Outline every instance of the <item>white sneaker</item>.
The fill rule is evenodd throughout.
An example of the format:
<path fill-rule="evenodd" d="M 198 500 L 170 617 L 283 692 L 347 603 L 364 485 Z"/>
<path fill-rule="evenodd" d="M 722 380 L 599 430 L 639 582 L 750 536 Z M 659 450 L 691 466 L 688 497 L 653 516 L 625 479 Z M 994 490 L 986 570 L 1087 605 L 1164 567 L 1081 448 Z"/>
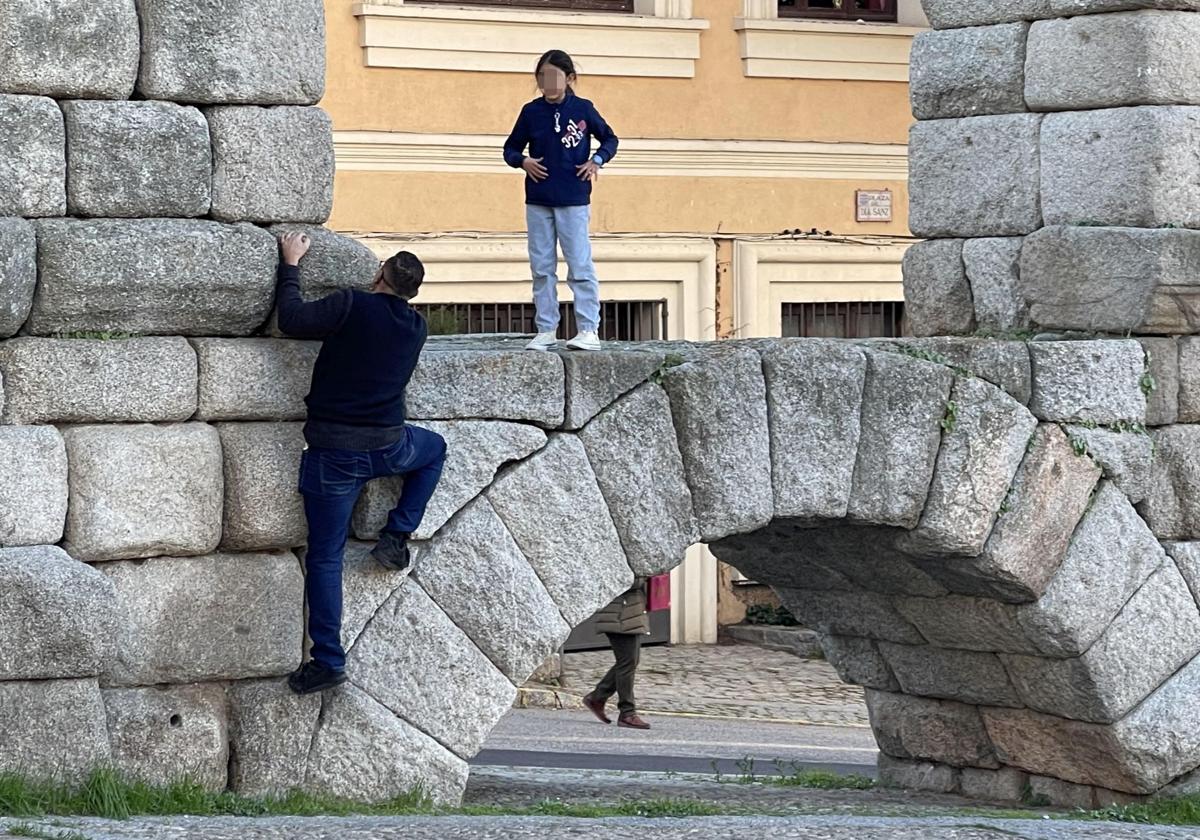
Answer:
<path fill-rule="evenodd" d="M 567 343 L 567 348 L 571 350 L 594 351 L 601 349 L 601 342 L 595 331 L 582 331 Z"/>
<path fill-rule="evenodd" d="M 551 330 L 550 332 L 539 332 L 536 337 L 529 342 L 526 346 L 526 350 L 544 351 L 548 351 L 556 347 L 558 343 L 557 334 Z"/>

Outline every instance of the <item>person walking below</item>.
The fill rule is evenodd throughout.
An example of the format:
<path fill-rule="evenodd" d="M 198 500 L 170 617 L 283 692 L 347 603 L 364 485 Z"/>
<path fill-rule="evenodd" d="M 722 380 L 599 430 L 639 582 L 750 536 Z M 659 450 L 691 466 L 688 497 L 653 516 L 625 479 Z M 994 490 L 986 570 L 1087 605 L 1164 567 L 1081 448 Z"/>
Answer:
<path fill-rule="evenodd" d="M 642 638 L 650 633 L 645 582 L 639 580 L 634 587 L 617 598 L 597 615 L 597 631 L 607 634 L 616 660 L 614 665 L 582 701 L 602 723 L 612 723 L 605 711 L 606 703 L 615 693 L 618 697 L 618 726 L 648 731 L 651 727 L 637 713 L 634 685 L 636 670 L 639 663 Z"/>
<path fill-rule="evenodd" d="M 529 344 L 527 349 L 545 351 L 556 348 L 560 314 L 557 292 L 559 243 L 567 262 L 569 283 L 574 299 L 578 334 L 566 344 L 572 350 L 600 350 L 600 296 L 589 236 L 591 191 L 600 170 L 617 152 L 618 138 L 590 101 L 575 96 L 576 68 L 569 54 L 553 49 L 540 57 L 534 71 L 541 96 L 525 105 L 504 145 L 504 159 L 509 166 L 525 171 L 526 221 L 538 334 Z M 593 137 L 600 145 L 594 153 L 591 148 Z"/>
<path fill-rule="evenodd" d="M 402 570 L 410 565 L 409 537 L 417 528 L 441 476 L 447 447 L 441 435 L 406 424 L 405 391 L 429 332 L 423 317 L 407 304 L 418 293 L 425 271 L 417 256 L 401 251 L 380 265 L 370 292 L 345 289 L 308 303 L 301 298 L 298 265 L 310 247 L 309 237 L 292 233 L 281 237 L 282 260 L 277 283 L 278 326 L 291 337 L 323 340 L 307 397 L 306 446 L 301 460 L 299 486 L 308 525 L 305 578 L 311 658 L 288 678 L 289 687 L 298 694 L 314 693 L 346 682 L 345 655 L 341 642 L 343 560 L 351 516 L 360 491 L 368 481 L 383 476 L 404 475 L 403 491 L 371 556 L 387 569 Z"/>

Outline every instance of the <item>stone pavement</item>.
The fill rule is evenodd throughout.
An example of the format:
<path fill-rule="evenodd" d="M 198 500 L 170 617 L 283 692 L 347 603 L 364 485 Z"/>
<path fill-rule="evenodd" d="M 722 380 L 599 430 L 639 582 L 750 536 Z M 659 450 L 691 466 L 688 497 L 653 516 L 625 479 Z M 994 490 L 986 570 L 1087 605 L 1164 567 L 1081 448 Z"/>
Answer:
<path fill-rule="evenodd" d="M 484 805 L 515 810 L 549 802 L 566 805 L 613 807 L 652 800 L 697 803 L 752 815 L 800 816 L 865 815 L 926 818 L 961 815 L 965 810 L 985 813 L 994 810 L 993 806 L 952 794 L 917 793 L 885 788 L 825 790 L 761 782 L 744 782 L 736 775 L 717 776 L 709 773 L 667 773 L 539 768 L 483 767 L 473 767 L 464 800 L 464 805 Z M 1058 809 L 1039 809 L 1037 813 L 1058 814 Z M 770 768 L 761 768 L 758 777 L 770 776 Z"/>
<path fill-rule="evenodd" d="M 97 840 L 539 840 L 546 838 L 582 838 L 637 837 L 643 840 L 821 840 L 1178 840 L 1197 837 L 1196 830 L 1106 823 L 1083 823 L 1047 820 L 986 820 L 975 817 L 917 821 L 905 818 L 850 817 L 738 817 L 671 819 L 616 818 L 594 819 L 532 817 L 292 818 L 149 818 L 118 822 L 84 819 L 34 823 L 43 837 Z M 0 830 L 16 821 L 0 821 Z"/>
<path fill-rule="evenodd" d="M 885 790 L 820 790 L 732 780 L 719 781 L 710 775 L 474 767 L 464 805 L 517 810 L 545 803 L 567 806 L 611 807 L 655 800 L 720 806 L 736 815 L 698 818 L 583 818 L 490 816 L 205 818 L 201 817 L 137 818 L 118 822 L 87 818 L 0 819 L 0 837 L 16 827 L 20 835 L 67 840 L 523 840 L 638 836 L 647 840 L 694 840 L 698 838 L 762 840 L 1027 840 L 1173 840 L 1198 836 L 1196 829 L 1071 821 L 1064 812 L 1052 809 L 1023 811 L 1029 818 L 1013 819 L 1014 811 L 994 809 L 958 796 Z"/>
<path fill-rule="evenodd" d="M 739 644 L 729 645 L 654 646 L 643 649 L 636 685 L 640 708 L 647 713 L 673 713 L 844 726 L 869 726 L 862 688 L 843 683 L 833 668 L 823 660 L 798 658 L 790 654 Z M 565 654 L 563 688 L 556 693 L 563 706 L 578 707 L 578 698 L 590 690 L 614 662 L 610 650 Z M 528 706 L 537 702 L 528 691 L 522 697 Z M 527 689 L 546 690 L 546 685 L 529 683 Z"/>

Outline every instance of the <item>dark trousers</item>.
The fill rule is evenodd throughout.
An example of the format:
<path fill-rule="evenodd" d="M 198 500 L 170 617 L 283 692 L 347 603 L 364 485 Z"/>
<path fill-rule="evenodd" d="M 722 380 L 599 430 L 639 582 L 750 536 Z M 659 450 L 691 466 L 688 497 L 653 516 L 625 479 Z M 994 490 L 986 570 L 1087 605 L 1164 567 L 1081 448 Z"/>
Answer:
<path fill-rule="evenodd" d="M 398 504 L 389 516 L 385 531 L 408 535 L 417 529 L 441 475 L 446 453 L 446 443 L 439 434 L 408 425 L 403 438 L 391 447 L 370 451 L 312 448 L 305 450 L 301 462 L 299 488 L 303 498 L 309 533 L 305 564 L 309 635 L 312 641 L 312 658 L 323 666 L 339 670 L 345 668 L 345 653 L 340 641 L 343 603 L 342 582 L 344 551 L 354 506 L 364 485 L 374 478 L 404 475 L 403 489 Z"/>
<path fill-rule="evenodd" d="M 601 680 L 592 693 L 592 697 L 600 701 L 607 701 L 615 693 L 618 697 L 618 707 L 620 715 L 624 716 L 636 712 L 636 702 L 634 692 L 634 678 L 639 661 L 642 635 L 607 633 L 614 654 L 616 663 Z"/>

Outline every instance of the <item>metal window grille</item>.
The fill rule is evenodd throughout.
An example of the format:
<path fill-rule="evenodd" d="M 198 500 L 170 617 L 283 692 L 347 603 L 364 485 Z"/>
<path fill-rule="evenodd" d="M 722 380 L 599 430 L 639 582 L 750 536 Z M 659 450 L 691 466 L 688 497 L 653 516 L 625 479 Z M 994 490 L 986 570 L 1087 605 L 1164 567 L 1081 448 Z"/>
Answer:
<path fill-rule="evenodd" d="M 885 301 L 841 302 L 783 303 L 782 308 L 782 336 L 787 337 L 857 338 L 898 337 L 905 334 L 904 307 L 903 302 Z"/>
<path fill-rule="evenodd" d="M 509 333 L 528 334 L 536 332 L 536 307 L 531 303 L 485 303 L 451 304 L 414 304 L 414 308 L 427 318 L 431 335 L 485 334 Z M 669 314 L 666 300 L 643 300 L 639 301 L 608 301 L 601 304 L 601 318 L 600 337 L 605 340 L 634 341 L 667 340 Z M 559 337 L 565 339 L 572 337 L 575 324 L 574 304 L 561 303 Z"/>
<path fill-rule="evenodd" d="M 779 0 L 778 8 L 780 16 L 807 17 L 895 22 L 897 18 L 897 0 Z"/>

